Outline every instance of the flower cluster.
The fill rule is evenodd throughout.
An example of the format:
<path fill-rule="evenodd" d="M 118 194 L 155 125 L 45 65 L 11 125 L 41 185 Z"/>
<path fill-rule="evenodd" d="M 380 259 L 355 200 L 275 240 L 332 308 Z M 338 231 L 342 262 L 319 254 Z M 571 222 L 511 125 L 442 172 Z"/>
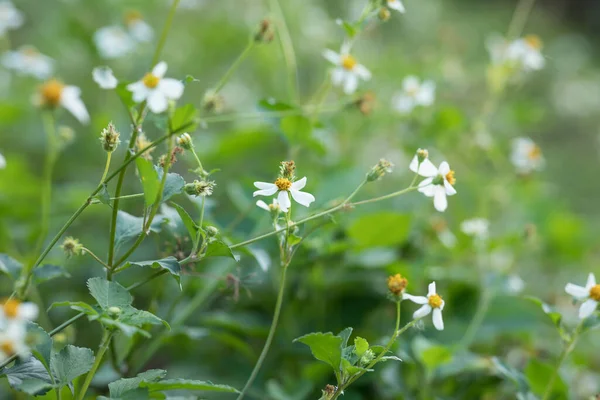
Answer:
<path fill-rule="evenodd" d="M 29 351 L 27 336 L 27 322 L 37 319 L 38 313 L 38 309 L 36 305 L 32 303 L 22 303 L 14 299 L 9 299 L 0 306 L 0 363 L 12 356 L 26 356 Z"/>

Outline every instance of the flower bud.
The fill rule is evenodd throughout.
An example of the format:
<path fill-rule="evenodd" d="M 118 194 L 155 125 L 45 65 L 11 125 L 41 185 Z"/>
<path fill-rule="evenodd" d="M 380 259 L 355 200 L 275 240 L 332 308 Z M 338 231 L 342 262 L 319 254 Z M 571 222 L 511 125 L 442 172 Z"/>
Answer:
<path fill-rule="evenodd" d="M 119 140 L 120 133 L 116 129 L 111 121 L 106 128 L 102 130 L 100 140 L 105 151 L 110 153 L 116 149 L 120 143 L 120 138 Z"/>
<path fill-rule="evenodd" d="M 295 179 L 295 170 L 296 168 L 295 163 L 292 159 L 291 161 L 285 161 L 281 162 L 280 169 L 280 175 L 281 177 L 293 182 Z"/>
<path fill-rule="evenodd" d="M 418 161 L 419 165 L 420 164 L 428 158 L 428 151 L 425 149 L 418 149 L 416 153 Z"/>
<path fill-rule="evenodd" d="M 73 256 L 77 256 L 83 254 L 84 246 L 76 239 L 72 237 L 66 237 L 63 243 L 60 247 L 64 252 L 68 259 Z"/>
<path fill-rule="evenodd" d="M 265 18 L 260 22 L 258 30 L 253 38 L 257 42 L 267 43 L 271 42 L 274 38 L 274 31 L 273 26 L 270 20 Z"/>
<path fill-rule="evenodd" d="M 219 233 L 219 229 L 213 226 L 208 226 L 206 229 L 206 234 L 210 237 L 214 237 L 218 235 Z"/>
<path fill-rule="evenodd" d="M 322 391 L 322 396 L 320 400 L 331 400 L 334 395 L 337 389 L 337 387 L 333 385 L 329 384 L 325 386 L 325 387 Z"/>
<path fill-rule="evenodd" d="M 387 285 L 390 292 L 395 296 L 401 296 L 408 284 L 408 280 L 400 274 L 394 274 L 396 275 L 389 276 L 387 280 Z"/>
<path fill-rule="evenodd" d="M 389 9 L 385 7 L 381 7 L 379 11 L 378 16 L 380 20 L 385 22 L 389 20 L 391 16 L 391 13 Z"/>
<path fill-rule="evenodd" d="M 181 135 L 177 138 L 177 145 L 186 150 L 190 150 L 194 147 L 191 136 L 186 132 Z"/>
<path fill-rule="evenodd" d="M 372 182 L 377 180 L 381 178 L 387 173 L 391 173 L 394 165 L 390 162 L 384 159 L 381 159 L 370 171 L 367 175 L 367 181 Z"/>
<path fill-rule="evenodd" d="M 360 364 L 364 366 L 367 365 L 372 362 L 375 357 L 375 356 L 374 352 L 370 349 L 368 349 L 362 356 L 360 359 Z"/>
<path fill-rule="evenodd" d="M 203 180 L 201 181 L 195 180 L 194 182 L 186 184 L 184 187 L 185 192 L 190 195 L 199 196 L 208 196 L 212 195 L 214 187 L 217 185 L 214 181 L 207 181 Z"/>
<path fill-rule="evenodd" d="M 121 308 L 114 306 L 108 308 L 108 313 L 111 318 L 116 319 L 119 317 L 122 312 Z"/>
<path fill-rule="evenodd" d="M 224 98 L 213 90 L 208 90 L 204 95 L 202 102 L 202 106 L 204 110 L 208 113 L 218 113 L 222 112 L 225 105 Z"/>

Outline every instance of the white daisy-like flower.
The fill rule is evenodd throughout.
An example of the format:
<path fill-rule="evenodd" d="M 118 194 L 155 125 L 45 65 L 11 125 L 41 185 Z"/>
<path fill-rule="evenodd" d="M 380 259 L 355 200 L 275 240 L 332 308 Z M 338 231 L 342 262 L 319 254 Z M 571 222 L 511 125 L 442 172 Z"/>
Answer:
<path fill-rule="evenodd" d="M 281 209 L 279 205 L 278 201 L 275 197 L 270 205 L 268 204 L 262 200 L 257 200 L 256 205 L 260 208 L 269 212 L 275 212 L 279 213 Z"/>
<path fill-rule="evenodd" d="M 418 156 L 414 157 L 409 166 L 410 170 L 426 178 L 420 182 L 418 190 L 426 196 L 434 198 L 434 207 L 441 212 L 445 211 L 447 207 L 447 200 L 446 196 L 451 196 L 457 194 L 453 186 L 456 181 L 454 171 L 450 169 L 449 164 L 445 161 L 440 164 L 439 168 L 436 168 L 427 157 L 419 163 Z"/>
<path fill-rule="evenodd" d="M 528 174 L 535 170 L 542 170 L 545 165 L 545 160 L 539 146 L 529 138 L 520 137 L 512 140 L 512 146 L 511 161 L 519 173 Z"/>
<path fill-rule="evenodd" d="M 94 81 L 98 84 L 100 88 L 105 89 L 112 89 L 116 88 L 118 84 L 118 80 L 114 75 L 112 69 L 106 66 L 102 66 L 100 67 L 95 67 L 92 72 L 92 76 Z"/>
<path fill-rule="evenodd" d="M 282 212 L 287 212 L 291 206 L 290 195 L 298 203 L 306 207 L 309 207 L 311 203 L 315 201 L 315 197 L 309 193 L 300 191 L 305 187 L 307 179 L 306 177 L 294 182 L 287 178 L 279 177 L 274 183 L 262 182 L 254 182 L 254 186 L 259 189 L 253 193 L 253 196 L 271 196 L 277 193 L 278 194 L 276 199 Z"/>
<path fill-rule="evenodd" d="M 14 6 L 10 1 L 4 0 L 6 1 L 0 1 L 0 36 L 3 36 L 8 30 L 12 30 L 20 27 L 24 22 L 24 18 L 22 13 L 17 9 Z"/>
<path fill-rule="evenodd" d="M 0 153 L 0 169 L 4 169 L 6 166 L 6 160 L 4 156 Z"/>
<path fill-rule="evenodd" d="M 371 78 L 371 73 L 367 68 L 357 62 L 357 61 L 353 56 L 349 54 L 350 50 L 349 44 L 345 43 L 342 47 L 340 53 L 327 49 L 323 50 L 323 56 L 329 61 L 335 65 L 331 75 L 332 83 L 336 86 L 342 86 L 345 93 L 350 94 L 354 93 L 358 87 L 359 79 L 368 80 Z"/>
<path fill-rule="evenodd" d="M 149 42 L 153 39 L 154 33 L 152 27 L 142 19 L 142 14 L 135 10 L 131 10 L 125 14 L 125 23 L 128 29 L 129 33 L 136 41 L 141 42 Z"/>
<path fill-rule="evenodd" d="M 431 282 L 428 287 L 428 292 L 427 296 L 415 296 L 405 293 L 403 294 L 403 298 L 423 306 L 413 313 L 413 319 L 419 319 L 433 313 L 433 323 L 436 329 L 440 331 L 444 329 L 444 324 L 442 314 L 442 310 L 444 309 L 445 303 L 441 296 L 438 295 L 436 291 L 436 282 Z"/>
<path fill-rule="evenodd" d="M 130 53 L 135 47 L 135 41 L 133 40 L 125 29 L 119 26 L 109 26 L 98 29 L 94 34 L 93 39 L 97 49 L 101 57 L 107 59 L 113 59 L 121 57 Z"/>
<path fill-rule="evenodd" d="M 21 357 L 25 356 L 29 353 L 29 349 L 25 342 L 26 334 L 26 329 L 24 324 L 12 323 L 0 331 L 0 362 L 3 362 L 13 355 L 21 356 Z"/>
<path fill-rule="evenodd" d="M 520 276 L 515 274 L 512 274 L 507 277 L 506 284 L 506 288 L 509 293 L 515 294 L 515 295 L 520 293 L 524 290 L 525 286 L 525 282 L 523 280 Z"/>
<path fill-rule="evenodd" d="M 42 85 L 39 92 L 35 97 L 35 101 L 38 105 L 53 108 L 61 106 L 68 110 L 71 114 L 83 124 L 87 124 L 90 118 L 86 108 L 80 97 L 81 91 L 77 86 L 65 85 L 61 82 L 55 79 L 51 79 Z"/>
<path fill-rule="evenodd" d="M 133 101 L 138 102 L 147 101 L 148 106 L 151 111 L 155 113 L 160 113 L 166 111 L 168 107 L 168 100 L 178 100 L 182 95 L 184 90 L 184 86 L 182 82 L 176 79 L 170 78 L 164 78 L 168 65 L 164 62 L 160 62 L 153 68 L 152 72 L 148 73 L 139 81 L 128 85 L 127 89 L 133 92 Z"/>
<path fill-rule="evenodd" d="M 39 313 L 38 307 L 34 303 L 28 302 L 21 302 L 17 300 L 11 299 L 0 306 L 0 328 L 5 327 L 11 324 L 16 324 L 23 323 L 26 321 L 31 321 L 36 319 Z"/>
<path fill-rule="evenodd" d="M 467 235 L 483 240 L 487 238 L 489 233 L 489 220 L 482 218 L 473 218 L 463 221 L 461 224 L 461 231 Z"/>
<path fill-rule="evenodd" d="M 401 0 L 386 0 L 387 6 L 391 9 L 395 10 L 401 13 L 405 13 L 405 8 Z"/>
<path fill-rule="evenodd" d="M 600 302 L 600 284 L 596 284 L 595 274 L 589 273 L 586 286 L 584 287 L 569 283 L 565 286 L 565 291 L 579 301 L 583 301 L 583 302 L 579 310 L 579 318 L 584 319 L 592 315 Z"/>
<path fill-rule="evenodd" d="M 491 59 L 492 64 L 496 65 L 500 65 L 504 64 L 509 61 L 507 54 L 507 50 L 510 44 L 511 43 L 501 35 L 496 33 L 489 36 L 486 40 L 485 44 Z"/>
<path fill-rule="evenodd" d="M 25 75 L 30 75 L 42 80 L 50 77 L 53 71 L 54 60 L 51 58 L 40 53 L 33 46 L 23 46 L 16 51 L 9 51 L 3 54 L 1 59 L 2 65 L 19 73 Z"/>
<path fill-rule="evenodd" d="M 541 52 L 541 49 L 543 44 L 540 38 L 535 35 L 528 35 L 522 38 L 517 39 L 511 43 L 506 50 L 506 57 L 510 60 L 518 61 L 525 71 L 541 70 L 545 65 L 545 59 Z"/>
<path fill-rule="evenodd" d="M 402 91 L 394 96 L 392 100 L 392 105 L 394 109 L 403 114 L 407 114 L 413 111 L 414 107 L 421 106 L 427 107 L 432 105 L 435 99 L 435 82 L 428 80 L 421 82 L 416 76 L 408 76 L 403 80 Z"/>

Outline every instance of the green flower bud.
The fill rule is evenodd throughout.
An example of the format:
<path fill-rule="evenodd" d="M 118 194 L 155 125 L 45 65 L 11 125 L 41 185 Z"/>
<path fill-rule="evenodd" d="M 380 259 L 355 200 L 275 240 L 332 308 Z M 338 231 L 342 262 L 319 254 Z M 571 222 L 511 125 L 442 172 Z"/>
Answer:
<path fill-rule="evenodd" d="M 108 308 L 108 313 L 111 318 L 116 319 L 119 317 L 122 312 L 121 308 L 114 306 Z"/>
<path fill-rule="evenodd" d="M 216 227 L 212 226 L 208 226 L 206 229 L 206 234 L 210 237 L 214 237 L 218 235 L 219 234 L 219 230 Z"/>
<path fill-rule="evenodd" d="M 77 239 L 72 237 L 66 237 L 63 243 L 60 247 L 64 252 L 68 259 L 69 257 L 82 255 L 84 247 Z"/>
<path fill-rule="evenodd" d="M 208 196 L 212 195 L 214 187 L 217 185 L 214 181 L 207 181 L 203 180 L 201 181 L 195 180 L 194 182 L 186 184 L 184 187 L 185 192 L 190 195 L 199 196 Z"/>
<path fill-rule="evenodd" d="M 103 129 L 101 133 L 101 137 L 100 140 L 102 144 L 105 151 L 108 152 L 113 152 L 117 148 L 120 143 L 120 138 L 119 140 L 120 133 L 116 129 L 112 122 L 108 124 L 107 128 Z"/>
<path fill-rule="evenodd" d="M 390 162 L 384 159 L 381 159 L 369 172 L 367 175 L 367 181 L 372 182 L 380 179 L 387 173 L 391 173 L 394 165 Z"/>
<path fill-rule="evenodd" d="M 428 151 L 425 149 L 418 149 L 416 153 L 418 161 L 419 165 L 420 164 L 428 158 Z"/>
<path fill-rule="evenodd" d="M 187 133 L 184 133 L 177 138 L 177 142 L 178 146 L 182 147 L 183 149 L 188 150 L 192 149 L 194 147 L 191 136 Z"/>
<path fill-rule="evenodd" d="M 385 22 L 389 20 L 391 16 L 391 13 L 389 9 L 385 7 L 381 7 L 379 11 L 378 16 L 380 20 Z"/>
<path fill-rule="evenodd" d="M 373 361 L 374 358 L 375 360 L 375 355 L 373 351 L 370 349 L 364 353 L 360 359 L 360 364 L 363 365 L 367 365 Z"/>

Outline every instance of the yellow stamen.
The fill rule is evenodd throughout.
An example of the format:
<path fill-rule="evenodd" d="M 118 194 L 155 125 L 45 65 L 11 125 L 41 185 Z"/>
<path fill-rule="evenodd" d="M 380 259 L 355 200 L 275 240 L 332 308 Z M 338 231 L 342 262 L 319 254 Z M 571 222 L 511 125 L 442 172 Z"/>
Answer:
<path fill-rule="evenodd" d="M 396 274 L 388 277 L 387 282 L 388 288 L 391 293 L 395 295 L 398 295 L 402 293 L 405 289 L 408 283 L 407 279 L 405 278 L 400 274 Z"/>
<path fill-rule="evenodd" d="M 530 149 L 528 153 L 528 158 L 531 160 L 537 160 L 541 158 L 542 153 L 540 147 L 536 145 L 533 145 Z"/>
<path fill-rule="evenodd" d="M 13 343 L 10 341 L 8 340 L 1 343 L 0 344 L 0 350 L 7 355 L 14 355 L 15 353 L 15 349 Z"/>
<path fill-rule="evenodd" d="M 341 64 L 344 69 L 351 71 L 354 69 L 357 64 L 357 62 L 355 58 L 354 58 L 350 55 L 343 55 L 341 58 Z"/>
<path fill-rule="evenodd" d="M 18 311 L 20 304 L 19 300 L 11 299 L 5 302 L 2 307 L 5 315 L 8 318 L 16 318 L 18 315 Z"/>
<path fill-rule="evenodd" d="M 65 86 L 63 83 L 55 79 L 51 79 L 42 85 L 40 90 L 43 104 L 48 105 L 54 107 L 58 106 L 60 102 L 63 90 Z"/>
<path fill-rule="evenodd" d="M 445 178 L 447 182 L 451 185 L 454 185 L 456 181 L 455 174 L 456 173 L 452 170 L 451 170 L 446 174 Z"/>
<path fill-rule="evenodd" d="M 600 284 L 597 284 L 590 289 L 590 298 L 591 298 L 596 301 L 600 302 Z"/>
<path fill-rule="evenodd" d="M 428 301 L 429 305 L 433 308 L 439 308 L 442 306 L 443 302 L 443 301 L 442 297 L 437 294 L 434 294 L 428 297 Z"/>
<path fill-rule="evenodd" d="M 527 44 L 532 48 L 538 50 L 542 48 L 543 44 L 541 39 L 536 35 L 526 35 L 524 39 Z"/>
<path fill-rule="evenodd" d="M 142 81 L 146 87 L 151 89 L 156 87 L 158 84 L 160 80 L 160 78 L 156 76 L 151 73 L 147 73 L 142 79 Z"/>
<path fill-rule="evenodd" d="M 35 56 L 39 54 L 39 53 L 35 47 L 31 46 L 28 46 L 22 50 L 23 54 L 27 55 L 28 56 Z"/>
<path fill-rule="evenodd" d="M 129 25 L 138 21 L 143 20 L 142 15 L 139 11 L 135 10 L 129 10 L 125 13 L 124 17 L 125 25 Z"/>
<path fill-rule="evenodd" d="M 276 178 L 275 184 L 279 190 L 285 191 L 290 189 L 292 185 L 292 183 L 289 179 L 285 178 L 278 178 L 277 180 Z"/>

